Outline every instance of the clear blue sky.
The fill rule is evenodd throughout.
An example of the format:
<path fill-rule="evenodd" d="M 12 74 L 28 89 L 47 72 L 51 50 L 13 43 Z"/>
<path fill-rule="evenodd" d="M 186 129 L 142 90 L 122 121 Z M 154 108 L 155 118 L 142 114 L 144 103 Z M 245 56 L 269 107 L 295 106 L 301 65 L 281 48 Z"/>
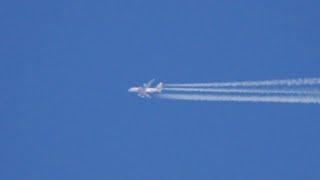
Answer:
<path fill-rule="evenodd" d="M 320 179 L 319 105 L 293 104 L 170 101 L 154 98 L 150 100 L 143 99 L 127 92 L 128 86 L 138 85 L 153 78 L 166 83 L 281 79 L 307 77 L 319 77 L 320 57 L 320 0 L 300 1 L 295 0 L 261 1 L 252 0 L 242 1 L 191 1 L 175 0 L 153 1 L 148 0 L 134 1 L 115 0 L 111 1 L 21 1 L 1 1 L 0 56 L 0 179 L 23 180 L 29 179 L 64 180 L 100 179 L 121 180 L 133 179 L 142 180 L 175 179 L 232 180 L 237 179 L 250 180 L 262 179 L 283 180 Z"/>

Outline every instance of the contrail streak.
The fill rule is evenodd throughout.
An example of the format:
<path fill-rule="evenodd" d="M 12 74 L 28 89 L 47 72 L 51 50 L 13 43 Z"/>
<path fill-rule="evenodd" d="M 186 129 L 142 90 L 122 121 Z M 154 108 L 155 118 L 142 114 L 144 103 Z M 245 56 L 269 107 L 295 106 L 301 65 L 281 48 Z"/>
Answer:
<path fill-rule="evenodd" d="M 320 78 L 307 78 L 303 79 L 294 79 L 280 80 L 276 80 L 256 81 L 252 81 L 226 82 L 206 83 L 201 83 L 181 84 L 165 84 L 165 86 L 170 87 L 225 87 L 230 86 L 228 87 L 247 86 L 300 86 L 305 85 L 303 86 L 311 85 L 315 85 L 320 84 Z"/>
<path fill-rule="evenodd" d="M 163 88 L 163 90 L 168 91 L 173 91 L 192 92 L 211 92 L 230 93 L 247 93 L 266 94 L 320 94 L 320 91 L 314 90 L 293 90 L 287 89 L 289 90 L 263 89 L 240 89 L 222 88 Z"/>
<path fill-rule="evenodd" d="M 320 97 L 304 96 L 246 96 L 226 95 L 199 95 L 193 94 L 195 95 L 189 94 L 161 94 L 157 96 L 164 99 L 182 100 L 201 101 L 223 101 L 244 102 L 263 102 L 284 103 L 315 103 L 319 104 L 320 102 Z"/>

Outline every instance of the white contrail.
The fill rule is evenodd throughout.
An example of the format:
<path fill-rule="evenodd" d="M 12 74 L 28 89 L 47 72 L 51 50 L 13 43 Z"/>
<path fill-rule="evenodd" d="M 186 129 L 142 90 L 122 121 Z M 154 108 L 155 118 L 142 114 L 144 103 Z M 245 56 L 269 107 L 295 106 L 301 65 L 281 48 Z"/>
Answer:
<path fill-rule="evenodd" d="M 221 88 L 163 88 L 163 90 L 168 91 L 172 91 L 191 92 L 204 92 L 231 93 L 247 93 L 266 94 L 320 94 L 320 91 L 318 90 L 299 90 L 287 89 L 282 90 L 276 89 L 243 89 Z"/>
<path fill-rule="evenodd" d="M 284 103 L 315 103 L 319 104 L 320 102 L 320 97 L 304 96 L 246 96 L 226 95 L 206 95 L 186 94 L 159 94 L 158 97 L 166 99 L 182 100 L 203 101 L 224 101 L 245 102 L 263 102 Z"/>
<path fill-rule="evenodd" d="M 276 80 L 256 81 L 252 81 L 226 82 L 206 83 L 201 83 L 181 84 L 165 84 L 165 86 L 170 87 L 225 87 L 230 86 L 228 87 L 245 86 L 300 86 L 305 85 L 303 86 L 311 85 L 315 85 L 320 84 L 320 78 L 307 78 L 303 79 L 294 79 L 280 80 Z"/>

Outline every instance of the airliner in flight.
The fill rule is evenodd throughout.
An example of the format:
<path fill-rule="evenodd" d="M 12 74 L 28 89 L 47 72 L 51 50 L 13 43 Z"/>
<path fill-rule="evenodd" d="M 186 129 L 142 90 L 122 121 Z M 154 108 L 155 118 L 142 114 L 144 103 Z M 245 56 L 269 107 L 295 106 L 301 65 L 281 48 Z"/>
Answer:
<path fill-rule="evenodd" d="M 138 96 L 142 97 L 142 98 L 146 97 L 151 98 L 150 94 L 153 93 L 158 92 L 156 93 L 161 93 L 161 92 L 163 88 L 163 84 L 162 82 L 157 85 L 156 87 L 152 88 L 151 86 L 154 80 L 154 79 L 152 80 L 147 83 L 143 84 L 143 86 L 141 87 L 132 87 L 128 89 L 128 92 L 134 92 L 138 94 Z"/>

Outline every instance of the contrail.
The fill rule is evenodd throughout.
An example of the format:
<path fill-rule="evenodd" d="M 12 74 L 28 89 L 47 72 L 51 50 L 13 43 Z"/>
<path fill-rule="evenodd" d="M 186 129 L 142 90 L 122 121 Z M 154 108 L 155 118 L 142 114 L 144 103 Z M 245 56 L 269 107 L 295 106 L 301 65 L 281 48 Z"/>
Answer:
<path fill-rule="evenodd" d="M 320 78 L 306 78 L 304 79 L 296 79 L 276 80 L 256 81 L 252 81 L 226 82 L 206 83 L 201 83 L 181 84 L 165 84 L 165 86 L 170 87 L 225 87 L 230 86 L 228 87 L 247 86 L 300 86 L 305 85 L 303 86 L 312 85 L 319 85 L 320 83 Z"/>
<path fill-rule="evenodd" d="M 202 101 L 223 101 L 244 102 L 264 102 L 283 103 L 314 103 L 319 104 L 320 102 L 320 97 L 304 96 L 251 96 L 223 95 L 213 95 L 181 94 L 159 94 L 158 96 L 159 98 L 168 99 L 181 100 Z"/>
<path fill-rule="evenodd" d="M 273 89 L 241 89 L 223 88 L 163 88 L 163 90 L 168 91 L 173 91 L 192 92 L 207 92 L 234 93 L 246 93 L 265 94 L 320 94 L 320 91 L 318 90 L 295 90 L 289 89 L 285 90 Z"/>

